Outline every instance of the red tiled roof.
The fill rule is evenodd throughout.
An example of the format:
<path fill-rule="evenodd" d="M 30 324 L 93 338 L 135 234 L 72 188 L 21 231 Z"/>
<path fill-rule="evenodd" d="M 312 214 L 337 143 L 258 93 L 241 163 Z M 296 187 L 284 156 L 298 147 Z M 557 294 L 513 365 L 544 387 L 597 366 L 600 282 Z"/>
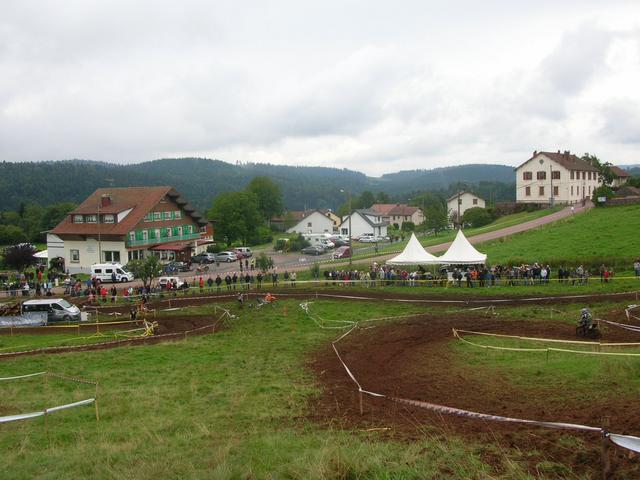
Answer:
<path fill-rule="evenodd" d="M 624 170 L 619 167 L 615 166 L 611 166 L 611 170 L 613 174 L 617 177 L 621 177 L 625 178 L 627 177 L 631 177 L 631 175 L 628 171 Z"/>
<path fill-rule="evenodd" d="M 393 215 L 410 216 L 417 212 L 419 208 L 414 206 L 410 206 L 405 204 L 398 204 L 388 212 L 388 215 Z"/>
<path fill-rule="evenodd" d="M 375 211 L 382 215 L 387 215 L 391 209 L 392 209 L 399 205 L 400 204 L 373 204 L 370 208 Z"/>
<path fill-rule="evenodd" d="M 154 187 L 99 188 L 60 222 L 50 233 L 54 234 L 83 235 L 97 234 L 106 235 L 125 235 L 135 227 L 153 207 L 159 203 L 163 197 L 167 195 L 171 197 L 201 225 L 206 223 L 185 200 L 181 200 L 179 192 L 168 186 Z M 72 223 L 72 217 L 76 214 L 98 214 L 98 208 L 104 196 L 109 196 L 111 200 L 109 205 L 99 208 L 101 214 L 116 214 L 132 209 L 121 222 L 112 224 L 102 223 L 98 224 L 78 223 Z"/>
<path fill-rule="evenodd" d="M 598 170 L 592 165 L 567 151 L 563 153 L 559 152 L 545 152 L 543 151 L 539 152 L 534 152 L 535 154 L 529 159 L 517 168 L 540 155 L 544 155 L 551 160 L 561 165 L 568 170 L 593 171 L 597 172 Z"/>

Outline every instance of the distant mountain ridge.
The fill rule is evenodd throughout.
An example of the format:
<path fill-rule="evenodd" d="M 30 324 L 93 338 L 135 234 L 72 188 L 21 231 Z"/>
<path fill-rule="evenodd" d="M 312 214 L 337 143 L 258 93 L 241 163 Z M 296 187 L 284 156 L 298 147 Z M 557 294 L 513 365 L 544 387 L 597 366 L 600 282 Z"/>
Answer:
<path fill-rule="evenodd" d="M 216 195 L 222 192 L 243 189 L 254 176 L 268 176 L 281 187 L 286 207 L 294 211 L 309 208 L 335 208 L 346 201 L 347 196 L 341 189 L 355 195 L 365 190 L 384 192 L 393 197 L 415 191 L 430 190 L 445 190 L 457 182 L 476 184 L 483 182 L 500 182 L 506 184 L 493 200 L 512 200 L 515 196 L 515 176 L 513 166 L 475 164 L 424 170 L 403 171 L 384 175 L 379 179 L 353 170 L 321 167 L 306 167 L 251 163 L 235 165 L 218 160 L 199 158 L 175 158 L 149 161 L 136 164 L 123 165 L 87 160 L 73 160 L 19 163 L 0 162 L 0 210 L 16 210 L 21 204 L 34 203 L 45 205 L 64 201 L 81 202 L 98 187 L 112 187 L 170 185 L 182 193 L 200 210 L 208 209 Z"/>

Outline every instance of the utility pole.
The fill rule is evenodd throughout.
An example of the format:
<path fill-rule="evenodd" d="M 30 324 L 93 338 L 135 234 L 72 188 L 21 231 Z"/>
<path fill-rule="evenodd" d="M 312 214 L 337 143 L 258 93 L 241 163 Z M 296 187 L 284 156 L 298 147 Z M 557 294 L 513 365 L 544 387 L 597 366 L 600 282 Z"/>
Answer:
<path fill-rule="evenodd" d="M 101 197 L 98 204 L 97 224 L 98 236 L 98 250 L 99 256 L 98 263 L 102 263 L 101 244 L 101 230 L 100 226 L 101 222 L 100 223 L 101 209 L 102 197 Z"/>
<path fill-rule="evenodd" d="M 352 245 L 352 229 L 351 225 L 352 225 L 351 221 L 352 217 L 352 199 L 351 192 L 344 189 L 340 189 L 340 193 L 348 193 L 348 209 L 349 213 L 348 224 L 349 235 L 348 241 L 350 253 L 349 260 L 349 264 L 351 267 L 352 263 L 353 252 Z"/>
<path fill-rule="evenodd" d="M 460 212 L 461 200 L 461 196 L 460 185 L 458 185 L 458 189 L 457 208 L 457 216 L 458 228 L 461 229 L 461 216 Z"/>
<path fill-rule="evenodd" d="M 550 161 L 550 207 L 554 207 L 555 200 L 554 196 L 553 183 L 553 174 L 552 165 Z"/>

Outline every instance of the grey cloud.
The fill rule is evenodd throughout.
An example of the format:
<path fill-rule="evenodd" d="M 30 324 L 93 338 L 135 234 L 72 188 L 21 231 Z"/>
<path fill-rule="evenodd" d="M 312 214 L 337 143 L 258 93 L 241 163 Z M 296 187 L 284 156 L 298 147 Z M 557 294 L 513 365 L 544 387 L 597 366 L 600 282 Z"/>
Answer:
<path fill-rule="evenodd" d="M 618 99 L 610 101 L 608 104 L 602 107 L 602 118 L 603 124 L 600 131 L 609 139 L 615 142 L 626 144 L 640 144 L 640 102 L 628 99 Z"/>

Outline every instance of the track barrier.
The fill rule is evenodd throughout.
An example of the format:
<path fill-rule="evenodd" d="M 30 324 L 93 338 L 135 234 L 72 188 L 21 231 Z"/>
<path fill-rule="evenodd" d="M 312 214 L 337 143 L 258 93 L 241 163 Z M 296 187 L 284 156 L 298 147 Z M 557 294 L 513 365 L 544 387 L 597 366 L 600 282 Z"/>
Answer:
<path fill-rule="evenodd" d="M 509 417 L 482 413 L 416 400 L 407 399 L 374 392 L 365 389 L 341 357 L 337 344 L 353 332 L 359 328 L 359 322 L 355 321 L 353 326 L 347 331 L 331 342 L 332 347 L 338 360 L 351 380 L 358 389 L 360 414 L 363 414 L 363 395 L 390 400 L 390 401 L 424 409 L 443 414 L 479 420 L 518 424 L 556 429 L 571 430 L 599 433 L 606 439 L 619 446 L 640 454 L 640 437 L 610 433 L 603 428 L 571 423 L 542 421 Z M 308 314 L 310 309 L 307 303 L 307 307 L 300 307 Z"/>

